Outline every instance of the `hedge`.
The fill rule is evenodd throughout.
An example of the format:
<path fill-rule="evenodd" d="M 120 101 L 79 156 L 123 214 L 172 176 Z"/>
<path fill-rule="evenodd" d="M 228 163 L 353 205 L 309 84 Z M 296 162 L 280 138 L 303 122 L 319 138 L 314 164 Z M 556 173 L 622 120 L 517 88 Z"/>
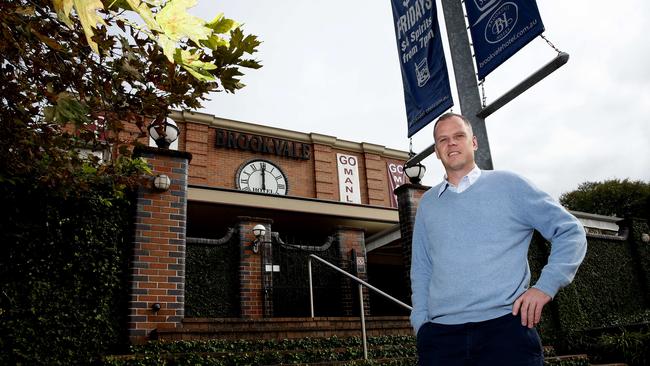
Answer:
<path fill-rule="evenodd" d="M 110 178 L 104 181 L 99 178 L 89 190 L 80 191 L 73 195 L 64 196 L 38 185 L 15 185 L 0 181 L 0 203 L 5 217 L 1 219 L 0 238 L 3 253 L 0 258 L 0 364 L 55 365 L 88 364 L 105 354 L 124 350 L 127 345 L 126 330 L 126 273 L 132 212 L 128 199 L 114 196 L 113 183 Z"/>
<path fill-rule="evenodd" d="M 650 325 L 650 305 L 648 284 L 650 272 L 650 246 L 641 242 L 641 234 L 649 232 L 646 220 L 627 220 L 622 225 L 629 228 L 629 240 L 620 240 L 603 236 L 589 236 L 587 254 L 572 284 L 561 290 L 553 301 L 545 309 L 543 319 L 539 328 L 543 343 L 555 346 L 560 354 L 579 353 L 587 353 L 595 359 L 611 362 L 625 361 L 631 365 L 646 365 L 636 360 L 648 361 L 647 351 L 642 350 L 650 348 L 648 341 Z M 546 261 L 551 246 L 537 233 L 533 240 L 529 257 L 534 283 Z M 629 344 L 641 344 L 644 346 L 633 347 Z"/>

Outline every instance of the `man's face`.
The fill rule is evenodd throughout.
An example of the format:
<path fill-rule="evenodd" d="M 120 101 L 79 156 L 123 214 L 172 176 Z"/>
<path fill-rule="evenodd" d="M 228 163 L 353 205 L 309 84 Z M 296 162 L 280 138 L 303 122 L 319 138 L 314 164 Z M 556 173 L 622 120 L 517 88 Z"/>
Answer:
<path fill-rule="evenodd" d="M 459 117 L 453 116 L 439 122 L 434 131 L 435 149 L 436 155 L 441 161 L 444 167 L 447 172 L 457 171 L 467 173 L 474 167 L 474 152 L 478 147 L 476 137 L 473 136 L 468 126 Z"/>

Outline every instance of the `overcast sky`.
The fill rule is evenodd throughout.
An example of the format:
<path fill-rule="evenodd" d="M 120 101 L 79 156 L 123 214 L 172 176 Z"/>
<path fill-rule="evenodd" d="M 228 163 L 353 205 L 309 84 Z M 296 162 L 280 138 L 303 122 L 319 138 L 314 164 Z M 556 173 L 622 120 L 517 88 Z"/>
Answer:
<path fill-rule="evenodd" d="M 487 130 L 494 168 L 519 172 L 556 198 L 584 182 L 614 178 L 650 181 L 650 73 L 648 65 L 650 43 L 647 39 L 647 25 L 650 19 L 650 1 L 626 0 L 611 2 L 576 1 L 537 1 L 546 30 L 544 35 L 561 50 L 571 55 L 567 64 L 486 119 Z M 285 0 L 273 1 L 251 0 L 200 0 L 193 12 L 208 20 L 219 12 L 242 23 L 245 32 L 256 34 L 263 42 L 255 56 L 265 66 L 258 70 L 247 70 L 243 82 L 248 86 L 235 94 L 215 93 L 200 111 L 220 117 L 304 132 L 316 132 L 355 142 L 367 142 L 407 151 L 409 147 L 404 99 L 391 10 L 390 0 Z M 538 37 L 486 78 L 485 88 L 488 104 L 556 56 L 556 52 Z M 423 161 L 428 169 L 424 184 L 437 184 L 444 174 L 439 161 L 433 156 Z M 419 152 L 433 142 L 431 124 L 413 136 L 414 151 Z M 443 32 L 443 42 L 451 73 L 447 38 Z M 460 112 L 459 101 L 454 94 L 454 112 Z M 451 86 L 456 89 L 452 74 Z"/>

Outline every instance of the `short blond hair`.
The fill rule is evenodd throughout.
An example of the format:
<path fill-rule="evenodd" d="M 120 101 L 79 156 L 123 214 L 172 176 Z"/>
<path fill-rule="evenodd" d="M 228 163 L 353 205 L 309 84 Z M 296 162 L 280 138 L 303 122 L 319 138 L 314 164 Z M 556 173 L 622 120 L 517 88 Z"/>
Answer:
<path fill-rule="evenodd" d="M 464 116 L 463 115 L 451 112 L 447 112 L 439 117 L 437 121 L 435 122 L 434 127 L 433 134 L 435 140 L 435 131 L 439 122 L 453 117 L 457 117 L 461 119 L 465 124 L 468 128 L 470 132 L 470 136 L 474 136 L 473 131 L 473 129 L 469 120 Z"/>

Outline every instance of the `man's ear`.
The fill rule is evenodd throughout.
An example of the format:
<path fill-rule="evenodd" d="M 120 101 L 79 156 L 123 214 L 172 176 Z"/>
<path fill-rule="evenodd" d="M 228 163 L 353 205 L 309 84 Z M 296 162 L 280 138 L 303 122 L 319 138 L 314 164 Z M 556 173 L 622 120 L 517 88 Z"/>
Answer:
<path fill-rule="evenodd" d="M 434 143 L 434 151 L 436 157 L 438 157 L 436 158 L 440 160 L 440 157 L 438 153 L 438 149 L 436 147 Z"/>
<path fill-rule="evenodd" d="M 476 136 L 473 136 L 472 139 L 473 150 L 476 151 L 477 151 L 478 147 L 478 144 Z"/>

